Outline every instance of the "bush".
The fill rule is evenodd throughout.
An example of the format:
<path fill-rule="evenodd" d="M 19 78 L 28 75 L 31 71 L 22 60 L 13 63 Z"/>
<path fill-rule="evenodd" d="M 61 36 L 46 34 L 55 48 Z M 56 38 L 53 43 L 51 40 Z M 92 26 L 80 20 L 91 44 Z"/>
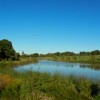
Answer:
<path fill-rule="evenodd" d="M 98 84 L 91 84 L 91 88 L 90 86 L 91 90 L 91 96 L 97 96 L 100 92 L 100 88 Z"/>

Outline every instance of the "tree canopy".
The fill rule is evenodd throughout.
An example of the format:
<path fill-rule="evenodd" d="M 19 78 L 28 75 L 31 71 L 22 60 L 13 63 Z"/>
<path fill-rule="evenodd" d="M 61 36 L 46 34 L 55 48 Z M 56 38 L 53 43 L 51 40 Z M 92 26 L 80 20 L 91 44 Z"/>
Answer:
<path fill-rule="evenodd" d="M 13 48 L 11 41 L 10 41 L 6 39 L 2 39 L 4 40 L 0 40 L 0 60 L 4 59 L 8 60 L 10 58 L 11 59 L 15 59 L 15 53 L 16 53 L 14 49 Z"/>

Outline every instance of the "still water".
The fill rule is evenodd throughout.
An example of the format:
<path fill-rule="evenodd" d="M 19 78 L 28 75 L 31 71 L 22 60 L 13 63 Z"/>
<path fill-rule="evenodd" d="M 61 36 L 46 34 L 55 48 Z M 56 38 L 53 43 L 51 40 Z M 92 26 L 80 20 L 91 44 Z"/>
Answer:
<path fill-rule="evenodd" d="M 71 75 L 72 75 L 80 77 L 80 76 L 85 77 L 91 79 L 93 79 L 100 80 L 100 72 L 99 68 L 98 70 L 96 70 L 90 67 L 92 66 L 88 64 L 73 63 L 60 62 L 52 61 L 44 60 L 40 60 L 38 63 L 25 65 L 23 66 L 19 66 L 14 69 L 19 72 L 33 71 L 38 72 L 43 72 L 41 73 L 46 72 L 52 74 L 58 73 L 62 75 L 68 75 L 66 76 Z"/>

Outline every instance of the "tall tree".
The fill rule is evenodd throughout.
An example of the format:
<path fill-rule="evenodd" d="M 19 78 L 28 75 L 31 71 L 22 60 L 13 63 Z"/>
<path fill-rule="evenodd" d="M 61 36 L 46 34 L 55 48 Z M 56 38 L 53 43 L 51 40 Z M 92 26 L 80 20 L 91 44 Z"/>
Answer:
<path fill-rule="evenodd" d="M 3 59 L 8 59 L 6 60 L 10 59 L 8 58 L 15 59 L 15 50 L 13 48 L 11 41 L 7 40 L 8 39 L 2 39 L 4 40 L 0 40 L 0 58 Z"/>

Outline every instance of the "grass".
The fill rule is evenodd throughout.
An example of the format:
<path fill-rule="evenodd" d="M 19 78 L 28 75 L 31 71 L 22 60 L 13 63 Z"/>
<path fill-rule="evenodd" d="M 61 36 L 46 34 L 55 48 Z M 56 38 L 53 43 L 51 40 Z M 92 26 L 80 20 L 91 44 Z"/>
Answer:
<path fill-rule="evenodd" d="M 81 56 L 77 55 L 75 56 L 59 56 L 45 57 L 41 57 L 38 59 L 52 60 L 56 61 L 69 62 L 82 63 L 87 63 L 92 65 L 91 68 L 100 69 L 100 55 L 96 55 L 86 56 Z"/>
<path fill-rule="evenodd" d="M 12 69 L 8 70 L 3 70 L 0 75 L 0 100 L 100 100 L 100 82 L 94 82 L 82 77 L 79 78 L 72 76 L 67 77 L 56 74 L 51 76 L 51 75 L 46 73 L 32 72 L 20 73 L 16 72 Z M 2 70 L 1 68 L 0 70 Z"/>
<path fill-rule="evenodd" d="M 22 58 L 19 60 L 11 61 L 13 60 L 5 61 L 0 61 L 0 67 L 13 67 L 21 65 L 23 65 L 31 63 L 36 63 L 37 62 L 37 58 L 28 57 L 26 58 Z"/>
<path fill-rule="evenodd" d="M 31 71 L 23 73 L 19 73 L 14 71 L 12 67 L 24 64 L 36 62 L 38 60 L 30 58 L 26 59 L 25 58 L 18 61 L 4 61 L 0 62 L 0 100 L 100 100 L 100 81 L 90 80 L 83 77 L 77 78 L 79 77 L 69 76 L 63 76 L 59 74 L 49 75 L 51 74 L 45 73 L 33 72 Z M 66 57 L 53 57 L 48 59 L 50 60 L 65 61 L 67 61 L 72 62 L 74 58 L 75 60 L 75 61 L 79 62 L 83 61 L 84 62 L 89 60 L 91 58 L 87 56 L 81 57 L 78 56 L 76 57 L 69 56 L 68 58 Z M 96 60 L 99 59 L 99 56 L 95 56 Z M 68 60 L 69 59 L 71 60 Z"/>

